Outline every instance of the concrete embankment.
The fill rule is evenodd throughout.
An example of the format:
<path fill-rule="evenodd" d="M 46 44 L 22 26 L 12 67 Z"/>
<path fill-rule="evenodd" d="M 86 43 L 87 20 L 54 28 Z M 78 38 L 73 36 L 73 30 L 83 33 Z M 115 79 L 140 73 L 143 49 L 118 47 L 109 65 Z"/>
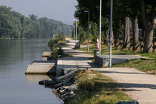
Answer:
<path fill-rule="evenodd" d="M 38 61 L 34 61 L 30 64 L 29 64 L 25 73 L 26 74 L 55 74 L 56 72 L 56 61 L 50 61 L 36 60 Z"/>

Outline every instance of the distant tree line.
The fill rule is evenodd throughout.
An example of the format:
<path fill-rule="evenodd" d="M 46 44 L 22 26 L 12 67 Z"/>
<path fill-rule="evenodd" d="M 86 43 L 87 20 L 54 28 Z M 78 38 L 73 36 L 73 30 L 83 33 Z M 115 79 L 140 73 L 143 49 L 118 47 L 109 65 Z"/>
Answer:
<path fill-rule="evenodd" d="M 0 6 L 0 38 L 11 38 L 15 39 L 28 38 L 46 38 L 53 37 L 53 35 L 61 34 L 65 35 L 69 35 L 71 32 L 72 26 L 61 23 L 63 22 L 56 21 L 52 19 L 49 19 L 45 17 L 41 18 L 37 18 L 37 16 L 32 14 L 33 15 L 29 15 L 29 17 L 25 17 L 25 16 L 15 11 L 14 11 L 9 7 L 4 6 Z"/>
<path fill-rule="evenodd" d="M 140 49 L 144 52 L 146 53 L 151 52 L 155 49 L 156 45 L 156 43 L 154 43 L 156 35 L 154 31 L 155 30 L 156 20 L 156 4 L 155 0 L 112 0 L 114 1 L 113 8 L 113 44 L 117 49 L 120 45 L 123 49 L 133 49 L 133 51 L 140 50 Z M 82 33 L 81 38 L 82 40 L 87 39 L 87 29 L 88 25 L 87 21 L 88 19 L 87 15 L 88 15 L 85 11 L 90 11 L 90 15 L 91 33 L 90 37 L 92 42 L 96 42 L 96 40 L 99 36 L 99 8 L 100 0 L 76 0 L 78 1 L 78 5 L 76 7 L 77 9 L 75 13 L 75 17 L 79 19 L 79 23 L 81 28 Z M 110 0 L 102 0 L 102 43 L 106 45 L 110 44 L 109 43 L 110 21 Z"/>

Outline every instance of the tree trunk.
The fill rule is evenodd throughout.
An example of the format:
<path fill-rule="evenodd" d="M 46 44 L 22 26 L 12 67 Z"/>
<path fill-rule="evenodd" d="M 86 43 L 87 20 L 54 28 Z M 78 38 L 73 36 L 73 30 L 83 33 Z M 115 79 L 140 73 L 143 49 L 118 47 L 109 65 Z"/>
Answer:
<path fill-rule="evenodd" d="M 115 37 L 115 48 L 117 49 L 119 45 L 119 32 L 117 30 Z"/>
<path fill-rule="evenodd" d="M 151 28 L 154 26 L 146 25 L 145 30 L 145 36 L 144 40 L 145 38 L 144 43 L 143 52 L 145 53 L 149 53 L 153 51 L 153 38 L 154 28 Z"/>
<path fill-rule="evenodd" d="M 130 19 L 131 18 L 127 17 L 125 19 L 125 32 L 123 42 L 123 48 L 130 48 Z"/>
<path fill-rule="evenodd" d="M 153 51 L 153 42 L 152 44 L 153 40 L 153 35 L 155 23 L 154 25 L 155 21 L 154 17 L 152 20 L 152 21 L 146 18 L 145 5 L 145 4 L 144 0 L 140 0 L 141 6 L 141 10 L 142 18 L 145 30 L 144 44 L 143 51 L 145 53 L 149 53 Z"/>
<path fill-rule="evenodd" d="M 114 46 L 114 32 L 112 30 L 112 46 Z"/>
<path fill-rule="evenodd" d="M 138 50 L 139 50 L 140 46 L 139 45 L 139 33 L 138 29 L 139 31 L 138 25 L 138 21 L 137 17 L 136 17 L 132 19 L 133 31 L 133 51 Z"/>
<path fill-rule="evenodd" d="M 107 29 L 105 35 L 105 44 L 108 45 L 109 45 L 109 29 Z"/>

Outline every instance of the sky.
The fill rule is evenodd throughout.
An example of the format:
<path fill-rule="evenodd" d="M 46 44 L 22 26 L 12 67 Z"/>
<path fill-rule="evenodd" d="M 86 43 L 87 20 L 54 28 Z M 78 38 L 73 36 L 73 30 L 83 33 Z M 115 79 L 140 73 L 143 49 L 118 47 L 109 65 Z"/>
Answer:
<path fill-rule="evenodd" d="M 57 20 L 70 25 L 73 24 L 74 14 L 75 10 L 76 10 L 75 6 L 77 5 L 77 0 L 0 0 L 0 5 L 4 5 L 8 7 L 10 7 L 14 10 L 21 13 L 22 14 L 28 17 L 30 13 L 31 14 L 34 14 L 38 16 L 39 17 L 48 17 L 48 18 Z"/>

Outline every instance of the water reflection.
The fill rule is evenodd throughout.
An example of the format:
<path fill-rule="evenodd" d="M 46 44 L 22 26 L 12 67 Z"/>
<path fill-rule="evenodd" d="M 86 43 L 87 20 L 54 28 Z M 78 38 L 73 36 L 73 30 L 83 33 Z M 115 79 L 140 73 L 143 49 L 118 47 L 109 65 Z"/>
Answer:
<path fill-rule="evenodd" d="M 45 79 L 47 79 L 52 78 L 46 75 L 26 75 L 24 74 L 29 64 L 34 60 L 41 60 L 42 58 L 42 54 L 44 51 L 48 51 L 48 44 L 47 46 L 48 41 L 47 39 L 35 40 L 1 40 L 0 38 L 0 104 L 60 104 L 61 102 L 59 98 L 54 94 L 53 94 L 51 89 L 44 88 L 43 86 L 38 85 L 38 81 Z"/>
<path fill-rule="evenodd" d="M 51 80 L 55 77 L 53 75 L 39 74 L 26 74 L 26 78 L 29 83 L 37 83 L 42 80 Z"/>

